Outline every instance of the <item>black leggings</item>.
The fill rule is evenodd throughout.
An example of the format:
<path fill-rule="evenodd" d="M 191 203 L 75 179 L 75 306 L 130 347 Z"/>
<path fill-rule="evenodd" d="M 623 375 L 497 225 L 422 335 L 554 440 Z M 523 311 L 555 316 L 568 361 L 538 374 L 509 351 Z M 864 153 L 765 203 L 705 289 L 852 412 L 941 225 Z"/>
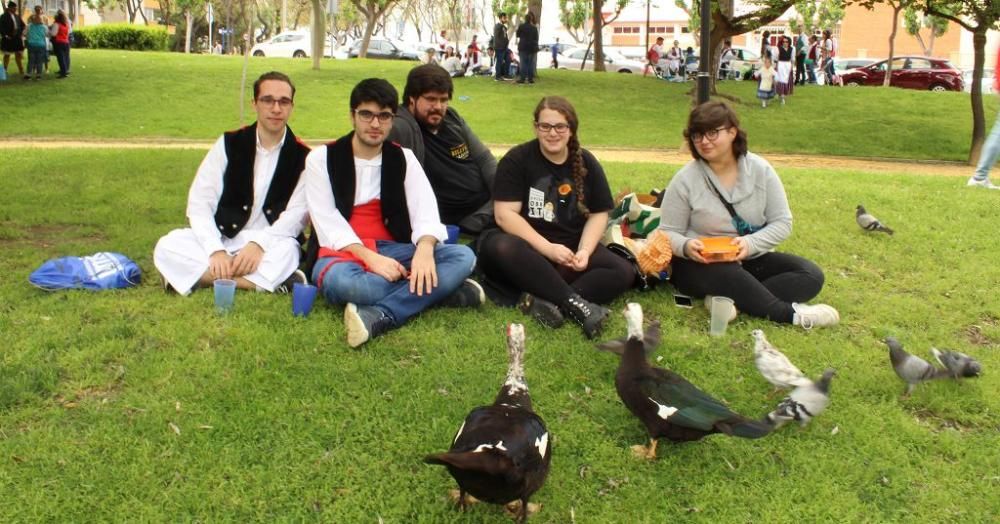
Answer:
<path fill-rule="evenodd" d="M 818 295 L 824 284 L 824 275 L 821 269 L 809 260 L 793 255 L 782 253 L 767 253 L 756 258 L 737 263 L 721 263 L 703 264 L 685 259 L 673 258 L 671 281 L 679 292 L 698 298 L 708 295 L 731 297 L 739 310 L 753 316 L 791 324 L 794 313 L 791 303 L 804 303 Z"/>
<path fill-rule="evenodd" d="M 513 287 L 554 303 L 561 304 L 574 292 L 591 302 L 608 303 L 632 287 L 635 273 L 629 262 L 611 252 L 602 245 L 598 245 L 590 257 L 587 269 L 578 272 L 566 267 L 556 265 L 534 249 L 520 237 L 498 231 L 481 240 L 477 263 L 488 278 L 509 284 Z"/>

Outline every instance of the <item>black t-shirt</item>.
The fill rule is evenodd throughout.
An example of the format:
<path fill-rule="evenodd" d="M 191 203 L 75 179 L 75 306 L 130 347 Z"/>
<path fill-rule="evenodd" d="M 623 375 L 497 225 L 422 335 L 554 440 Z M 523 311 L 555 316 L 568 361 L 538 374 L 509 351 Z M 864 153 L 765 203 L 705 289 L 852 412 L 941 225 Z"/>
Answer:
<path fill-rule="evenodd" d="M 465 135 L 462 125 L 454 111 L 449 109 L 436 133 L 428 132 L 421 126 L 424 143 L 424 167 L 435 193 L 444 220 L 448 223 L 455 223 L 487 202 L 491 198 L 480 167 L 472 157 L 469 141 Z"/>
<path fill-rule="evenodd" d="M 572 174 L 572 157 L 560 165 L 551 162 L 543 156 L 538 139 L 513 147 L 500 161 L 497 170 L 494 191 L 494 200 L 506 202 L 520 201 L 522 205 L 520 215 L 542 236 L 551 242 L 562 244 L 576 251 L 586 220 L 577 207 L 577 199 Z M 587 170 L 584 186 L 584 199 L 587 207 L 591 213 L 605 212 L 613 209 L 614 203 L 604 171 L 594 156 L 588 150 L 582 150 L 584 164 Z"/>

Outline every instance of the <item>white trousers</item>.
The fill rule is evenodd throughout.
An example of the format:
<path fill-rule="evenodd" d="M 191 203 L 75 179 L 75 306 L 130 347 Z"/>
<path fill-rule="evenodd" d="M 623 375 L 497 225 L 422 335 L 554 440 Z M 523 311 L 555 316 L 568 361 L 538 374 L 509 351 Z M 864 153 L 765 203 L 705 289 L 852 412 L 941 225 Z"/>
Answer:
<path fill-rule="evenodd" d="M 174 289 L 182 295 L 188 295 L 199 280 L 209 268 L 209 253 L 202 247 L 191 229 L 176 229 L 161 238 L 154 249 L 154 263 L 157 269 Z M 264 254 L 256 272 L 242 277 L 264 290 L 271 292 L 288 278 L 298 268 L 300 251 L 296 239 L 287 238 L 275 241 Z M 237 254 L 249 241 L 240 233 L 234 239 L 223 238 L 224 249 L 231 255 Z"/>

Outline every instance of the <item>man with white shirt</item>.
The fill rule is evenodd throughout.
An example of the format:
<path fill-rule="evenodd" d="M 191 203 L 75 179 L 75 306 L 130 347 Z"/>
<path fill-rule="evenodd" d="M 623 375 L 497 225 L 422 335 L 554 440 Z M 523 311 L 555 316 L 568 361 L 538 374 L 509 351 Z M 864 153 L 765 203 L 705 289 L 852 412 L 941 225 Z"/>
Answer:
<path fill-rule="evenodd" d="M 253 106 L 259 118 L 254 124 L 225 134 L 217 140 L 200 165 L 188 196 L 187 212 L 190 228 L 173 230 L 159 240 L 154 250 L 154 262 L 163 279 L 164 287 L 187 296 L 194 288 L 210 286 L 215 279 L 234 279 L 238 288 L 274 292 L 288 292 L 293 282 L 307 282 L 304 273 L 298 270 L 301 245 L 299 238 L 307 219 L 305 196 L 299 181 L 309 148 L 298 140 L 287 125 L 294 103 L 295 88 L 287 76 L 277 71 L 262 74 L 254 84 Z"/>
<path fill-rule="evenodd" d="M 350 95 L 350 117 L 355 131 L 309 153 L 303 178 L 313 231 L 308 250 L 309 259 L 318 258 L 311 270 L 313 280 L 330 304 L 346 304 L 344 319 L 349 346 L 356 347 L 403 324 L 411 317 L 436 304 L 451 306 L 478 306 L 486 300 L 482 288 L 468 277 L 475 265 L 475 255 L 465 245 L 444 245 L 448 233 L 440 220 L 434 193 L 424 171 L 411 150 L 386 140 L 398 107 L 398 93 L 386 80 L 373 78 L 360 81 Z"/>

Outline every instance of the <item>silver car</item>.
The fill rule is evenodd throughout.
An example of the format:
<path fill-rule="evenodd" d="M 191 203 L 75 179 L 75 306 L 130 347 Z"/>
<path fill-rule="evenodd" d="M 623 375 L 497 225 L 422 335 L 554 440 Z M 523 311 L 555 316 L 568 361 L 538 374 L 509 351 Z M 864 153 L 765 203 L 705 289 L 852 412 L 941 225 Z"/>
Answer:
<path fill-rule="evenodd" d="M 593 71 L 593 51 L 585 48 L 574 48 L 566 51 L 559 57 L 559 69 L 574 70 L 580 70 L 586 56 L 586 63 L 583 70 Z M 629 59 L 614 51 L 609 51 L 605 50 L 604 54 L 606 70 L 621 73 L 629 73 L 642 74 L 645 67 L 644 63 L 634 60 Z"/>

